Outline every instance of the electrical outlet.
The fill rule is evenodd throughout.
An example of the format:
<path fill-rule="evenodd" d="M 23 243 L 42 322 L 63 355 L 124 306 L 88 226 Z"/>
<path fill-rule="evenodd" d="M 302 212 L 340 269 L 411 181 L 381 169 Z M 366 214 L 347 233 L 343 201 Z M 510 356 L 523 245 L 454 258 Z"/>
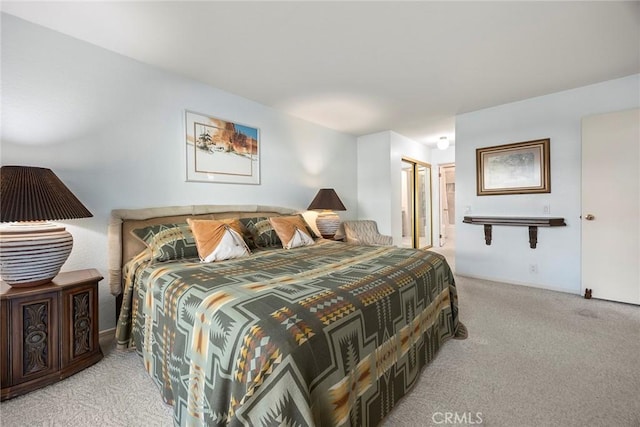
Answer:
<path fill-rule="evenodd" d="M 530 264 L 529 267 L 529 272 L 532 274 L 537 274 L 538 272 L 538 268 L 537 264 Z"/>
<path fill-rule="evenodd" d="M 545 214 L 549 214 L 551 213 L 550 209 L 550 205 L 548 204 L 547 204 L 543 206 L 543 213 Z"/>
<path fill-rule="evenodd" d="M 463 213 L 467 214 L 470 214 L 472 210 L 470 205 L 466 205 L 468 206 L 465 206 L 465 212 Z"/>

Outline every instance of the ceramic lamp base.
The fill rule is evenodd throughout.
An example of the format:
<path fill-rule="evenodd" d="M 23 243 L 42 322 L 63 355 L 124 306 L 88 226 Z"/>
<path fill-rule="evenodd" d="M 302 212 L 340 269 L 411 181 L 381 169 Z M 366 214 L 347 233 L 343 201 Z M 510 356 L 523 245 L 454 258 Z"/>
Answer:
<path fill-rule="evenodd" d="M 3 281 L 13 287 L 26 287 L 42 285 L 51 281 L 59 272 L 62 266 L 67 259 L 72 249 L 73 241 L 72 235 L 63 227 L 48 223 L 38 223 L 34 225 L 11 225 L 0 229 L 0 275 Z"/>
<path fill-rule="evenodd" d="M 339 227 L 340 223 L 340 218 L 335 212 L 331 211 L 321 211 L 318 215 L 316 222 L 317 227 L 321 234 L 323 238 L 328 239 L 333 239 Z"/>

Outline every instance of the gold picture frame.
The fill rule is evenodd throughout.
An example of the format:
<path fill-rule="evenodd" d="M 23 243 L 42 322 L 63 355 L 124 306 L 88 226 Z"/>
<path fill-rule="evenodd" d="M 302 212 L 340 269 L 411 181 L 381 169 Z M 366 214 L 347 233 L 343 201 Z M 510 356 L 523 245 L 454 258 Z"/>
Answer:
<path fill-rule="evenodd" d="M 550 172 L 550 138 L 475 149 L 476 150 L 477 188 L 477 196 L 516 194 L 551 193 Z"/>

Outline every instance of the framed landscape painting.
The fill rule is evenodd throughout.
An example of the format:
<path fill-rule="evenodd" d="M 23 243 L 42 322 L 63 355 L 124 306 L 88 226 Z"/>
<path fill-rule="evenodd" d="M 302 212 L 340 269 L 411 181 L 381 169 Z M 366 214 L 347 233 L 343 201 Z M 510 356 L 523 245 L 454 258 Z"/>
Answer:
<path fill-rule="evenodd" d="M 260 184 L 259 137 L 259 129 L 190 111 L 185 112 L 186 181 L 227 183 Z"/>
<path fill-rule="evenodd" d="M 476 149 L 477 181 L 477 196 L 492 195 L 542 193 L 550 193 L 550 139 L 537 140 L 497 146 Z"/>

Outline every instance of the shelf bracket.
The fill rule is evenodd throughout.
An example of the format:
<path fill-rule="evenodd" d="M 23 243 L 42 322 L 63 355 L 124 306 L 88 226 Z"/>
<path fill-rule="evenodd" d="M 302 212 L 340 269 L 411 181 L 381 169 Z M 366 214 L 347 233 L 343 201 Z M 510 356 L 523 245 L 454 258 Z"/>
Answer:
<path fill-rule="evenodd" d="M 537 237 L 538 227 L 536 226 L 529 226 L 529 239 L 530 247 L 531 249 L 535 249 L 537 245 Z"/>
<path fill-rule="evenodd" d="M 484 233 L 485 241 L 486 245 L 491 245 L 492 237 L 492 225 L 488 224 L 484 224 Z"/>

